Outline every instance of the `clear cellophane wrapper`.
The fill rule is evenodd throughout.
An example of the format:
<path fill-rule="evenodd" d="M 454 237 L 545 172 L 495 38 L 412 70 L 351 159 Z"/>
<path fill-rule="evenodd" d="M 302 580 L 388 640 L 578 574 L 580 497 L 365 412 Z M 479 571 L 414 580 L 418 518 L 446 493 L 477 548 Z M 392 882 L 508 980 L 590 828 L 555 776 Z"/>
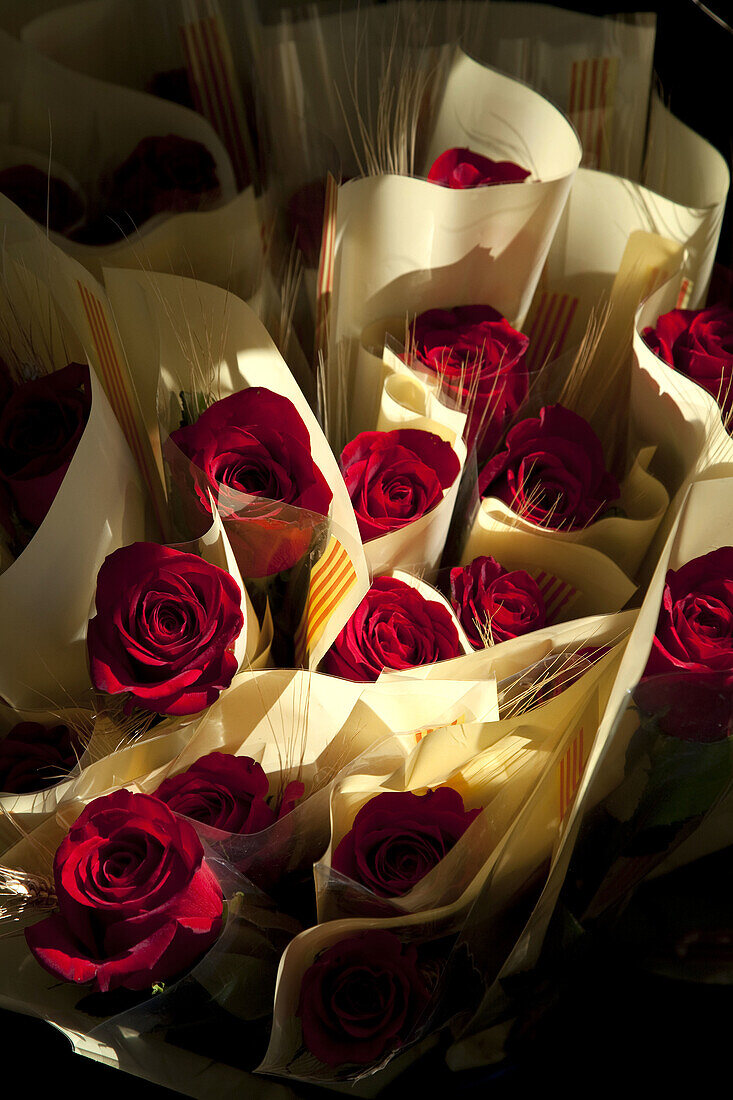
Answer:
<path fill-rule="evenodd" d="M 495 805 L 497 831 L 506 823 L 506 832 L 493 836 L 494 847 L 478 867 L 461 866 L 460 855 L 472 862 L 468 844 L 455 856 L 458 884 L 448 875 L 426 876 L 422 908 L 417 912 L 395 905 L 391 914 L 332 919 L 303 932 L 291 942 L 281 962 L 270 1046 L 260 1070 L 311 1081 L 358 1080 L 374 1073 L 390 1060 L 389 1054 L 375 1067 L 329 1067 L 303 1049 L 298 1012 L 302 975 L 324 950 L 340 940 L 372 929 L 386 929 L 417 945 L 418 953 L 427 951 L 438 976 L 429 1005 L 402 1045 L 418 1041 L 430 1026 L 451 1017 L 458 1007 L 450 995 L 452 971 L 462 969 L 463 941 L 470 938 L 479 921 L 500 926 L 516 894 L 548 859 L 573 787 L 562 782 L 558 799 L 559 772 L 569 758 L 582 768 L 578 754 L 579 730 L 595 728 L 624 645 L 604 656 L 591 671 L 545 706 L 550 710 L 541 716 L 540 709 L 524 717 L 525 728 L 545 744 L 530 795 L 523 800 L 519 792 Z M 499 745 L 502 731 L 509 737 L 524 730 L 500 724 L 443 727 L 427 732 L 389 783 L 389 789 L 420 789 L 459 774 L 469 790 L 472 762 L 480 769 L 483 735 L 490 747 Z M 367 777 L 354 775 L 335 788 L 332 798 L 332 820 L 336 825 L 337 805 L 344 809 L 350 796 L 356 796 L 346 812 L 349 819 L 363 797 Z M 496 941 L 487 948 L 475 969 L 490 974 L 499 945 Z M 467 995 L 465 986 L 461 1009 L 465 1011 L 476 987 Z M 327 883 L 337 889 L 344 883 L 335 884 L 332 871 Z M 491 835 L 491 814 L 483 826 Z M 460 891 L 461 873 L 469 883 Z M 316 871 L 326 878 L 325 862 Z M 372 786 L 373 794 L 383 788 L 383 782 Z M 474 773 L 474 788 L 478 796 L 480 785 Z M 604 632 L 608 641 L 610 624 L 607 620 Z M 458 887 L 459 896 L 447 901 Z"/>
<path fill-rule="evenodd" d="M 6 963 L 0 983 L 0 1005 L 47 1019 L 69 1036 L 74 1048 L 110 1066 L 136 1073 L 200 1098 L 211 1094 L 211 1089 L 246 1085 L 249 1093 L 280 1099 L 281 1091 L 250 1075 L 265 1047 L 279 957 L 288 941 L 299 931 L 299 922 L 276 910 L 271 901 L 211 850 L 202 836 L 207 861 L 219 880 L 226 903 L 224 928 L 215 943 L 186 974 L 158 989 L 139 994 L 90 994 L 87 987 L 59 981 L 39 965 L 26 946 L 22 929 L 43 913 L 29 905 L 11 925 L 6 941 Z M 75 802 L 44 823 L 2 856 L 5 869 L 18 869 L 22 876 L 50 877 L 54 852 L 84 804 Z M 187 1072 L 195 1075 L 194 1085 L 184 1080 Z M 246 1046 L 242 1042 L 243 1028 L 249 1037 Z"/>
<path fill-rule="evenodd" d="M 415 723 L 485 718 L 495 715 L 496 691 L 493 680 L 445 684 L 431 692 L 416 684 L 404 685 L 397 693 L 391 685 L 365 685 L 312 673 L 286 670 L 275 670 L 238 674 L 230 688 L 195 726 L 186 744 L 176 756 L 138 780 L 135 788 L 151 795 L 165 779 L 188 769 L 196 760 L 214 751 L 256 759 L 268 776 L 271 800 L 278 806 L 290 783 L 302 784 L 302 791 L 293 808 L 267 829 L 245 836 L 208 829 L 209 841 L 217 852 L 288 908 L 288 887 L 310 876 L 312 864 L 322 855 L 328 844 L 329 793 L 338 776 L 366 769 L 377 774 L 397 767 L 416 742 Z"/>
<path fill-rule="evenodd" d="M 320 555 L 311 565 L 302 628 L 296 627 L 305 636 L 307 661 L 314 668 L 368 588 L 367 568 L 351 503 L 336 462 L 317 421 L 291 373 L 259 319 L 245 303 L 220 288 L 169 275 L 149 275 L 132 271 L 114 273 L 114 281 L 108 283 L 111 300 L 127 352 L 149 435 L 163 470 L 156 407 L 160 375 L 168 401 L 159 411 L 163 439 L 180 426 L 180 406 L 170 399 L 181 392 L 195 394 L 209 388 L 215 398 L 223 398 L 248 386 L 262 386 L 291 400 L 308 429 L 313 459 L 334 492 L 327 529 L 317 523 Z M 318 594 L 331 574 L 338 574 L 340 599 L 331 609 L 326 621 L 319 620 L 320 634 L 311 629 L 308 615 L 318 609 Z M 289 511 L 300 514 L 307 529 L 314 529 L 314 514 L 286 506 Z M 140 339 L 141 323 L 153 331 L 153 339 Z"/>
<path fill-rule="evenodd" d="M 646 665 L 657 623 L 666 574 L 710 549 L 730 542 L 733 532 L 726 503 L 731 489 L 731 480 L 723 478 L 693 484 L 674 523 L 651 580 L 606 702 L 590 754 L 553 853 L 540 898 L 527 915 L 527 924 L 500 971 L 496 983 L 488 990 L 481 1006 L 450 1053 L 448 1062 L 455 1068 L 481 1064 L 493 1046 L 492 1026 L 507 1008 L 508 1001 L 503 982 L 519 970 L 529 970 L 538 960 L 547 928 L 563 884 L 582 821 L 623 780 L 625 753 L 636 725 L 630 710 L 625 710 L 625 718 L 619 722 L 629 685 L 639 683 Z M 714 847 L 718 824 L 713 813 L 710 834 L 700 830 L 687 853 L 692 859 L 694 851 L 703 849 L 706 839 Z"/>

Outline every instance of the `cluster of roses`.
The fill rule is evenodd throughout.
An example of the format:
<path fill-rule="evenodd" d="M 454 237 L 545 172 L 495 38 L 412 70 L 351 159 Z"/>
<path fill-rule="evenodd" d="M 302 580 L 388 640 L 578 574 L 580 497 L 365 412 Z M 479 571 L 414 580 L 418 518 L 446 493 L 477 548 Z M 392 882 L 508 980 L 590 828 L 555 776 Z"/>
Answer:
<path fill-rule="evenodd" d="M 140 991 L 181 975 L 215 942 L 225 921 L 223 892 L 191 820 L 214 830 L 246 835 L 264 832 L 293 808 L 303 789 L 286 789 L 276 805 L 264 770 L 254 759 L 213 753 L 163 783 L 152 797 L 120 791 L 89 803 L 73 825 L 53 860 L 57 912 L 26 931 L 37 960 L 56 976 L 107 991 L 119 987 Z M 531 382 L 525 358 L 529 340 L 488 305 L 428 311 L 412 321 L 410 359 L 437 381 L 442 398 L 468 410 L 465 441 L 478 457 L 480 490 L 543 531 L 580 531 L 606 514 L 622 491 L 590 426 L 572 410 L 556 404 L 522 417 Z M 230 685 L 239 665 L 234 649 L 244 624 L 243 592 L 229 573 L 179 549 L 141 541 L 111 553 L 100 570 L 87 639 L 92 684 L 99 692 L 124 696 L 126 709 L 179 717 L 201 713 Z M 312 545 L 313 529 L 301 516 L 328 517 L 334 492 L 314 460 L 308 430 L 291 400 L 261 387 L 251 387 L 216 402 L 171 434 L 166 456 L 192 529 L 211 518 L 212 501 L 229 528 L 240 571 L 247 582 L 293 570 Z M 537 579 L 484 555 L 449 570 L 448 601 L 430 600 L 400 578 L 379 575 L 323 660 L 322 670 L 354 681 L 376 681 L 380 674 L 461 656 L 460 628 L 475 649 L 543 628 L 549 616 Z M 430 987 L 416 948 L 387 930 L 344 939 L 321 954 L 303 977 L 298 1008 L 305 1046 L 326 1065 L 370 1065 L 412 1036 L 430 1006 Z M 48 377 L 10 386 L 0 420 L 0 520 L 18 547 L 18 526 L 40 527 L 71 463 L 89 414 L 88 372 L 74 363 Z M 401 897 L 444 859 L 478 817 L 449 786 L 426 792 L 381 793 L 364 804 L 333 852 L 332 869 L 381 898 Z M 364 544 L 383 538 L 434 512 L 462 474 L 454 447 L 432 432 L 401 428 L 390 432 L 363 432 L 345 446 L 339 463 Z M 726 547 L 669 575 L 646 677 L 694 669 L 706 700 L 730 686 L 733 647 L 733 553 Z M 733 366 L 730 313 L 715 309 L 667 314 L 645 338 L 664 360 L 696 379 L 726 405 Z M 0 791 L 40 790 L 74 765 L 80 751 L 68 726 L 22 723 L 0 743 Z M 494 165 L 465 150 L 451 150 L 435 162 L 429 179 L 458 189 L 528 174 L 515 166 Z M 143 150 L 137 164 L 118 175 L 125 208 L 143 212 L 134 195 L 152 195 Z M 692 720 L 646 693 L 644 700 L 667 734 L 685 738 Z M 729 734 L 730 716 L 710 702 L 704 736 L 714 741 Z"/>

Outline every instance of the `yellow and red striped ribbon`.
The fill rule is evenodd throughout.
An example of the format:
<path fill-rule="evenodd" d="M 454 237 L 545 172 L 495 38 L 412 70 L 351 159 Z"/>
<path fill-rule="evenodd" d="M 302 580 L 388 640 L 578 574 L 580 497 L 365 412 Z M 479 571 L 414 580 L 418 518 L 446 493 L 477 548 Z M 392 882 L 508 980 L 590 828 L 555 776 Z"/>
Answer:
<path fill-rule="evenodd" d="M 338 184 L 334 177 L 329 173 L 326 180 L 326 188 L 320 257 L 317 281 L 316 306 L 316 325 L 315 346 L 316 358 L 320 350 L 325 356 L 328 343 L 328 329 L 330 305 L 333 288 L 334 273 Z"/>
<path fill-rule="evenodd" d="M 585 765 L 584 750 L 584 731 L 581 727 L 559 764 L 559 798 L 560 820 L 564 820 L 572 804 L 580 783 Z"/>
<path fill-rule="evenodd" d="M 619 59 L 615 57 L 579 59 L 572 64 L 568 105 L 568 115 L 578 131 L 583 149 L 583 166 L 601 170 L 608 170 L 610 166 L 610 143 L 613 105 L 618 73 Z"/>
<path fill-rule="evenodd" d="M 153 505 L 161 534 L 165 535 L 167 527 L 167 514 L 164 493 L 150 444 L 127 372 L 122 363 L 123 358 L 107 316 L 104 303 L 78 279 L 76 285 L 79 292 L 96 354 L 96 364 L 111 405 L 139 467 Z"/>
<path fill-rule="evenodd" d="M 357 574 L 349 554 L 336 537 L 332 535 L 325 552 L 312 569 L 305 609 L 295 637 L 295 647 L 296 661 L 306 665 L 308 656 L 322 635 L 332 614 L 357 583 Z"/>
<path fill-rule="evenodd" d="M 250 183 L 256 171 L 254 154 L 241 93 L 236 77 L 230 44 L 223 21 L 214 0 L 202 0 L 206 14 L 195 18 L 202 1 L 195 0 L 187 5 L 194 17 L 186 20 L 179 28 L 196 109 L 211 123 L 230 155 L 239 187 L 245 187 Z"/>
<path fill-rule="evenodd" d="M 570 600 L 574 598 L 578 591 L 575 587 L 555 576 L 544 571 L 540 571 L 533 577 L 541 592 L 545 601 L 548 624 L 552 625 L 559 620 L 560 615 Z"/>

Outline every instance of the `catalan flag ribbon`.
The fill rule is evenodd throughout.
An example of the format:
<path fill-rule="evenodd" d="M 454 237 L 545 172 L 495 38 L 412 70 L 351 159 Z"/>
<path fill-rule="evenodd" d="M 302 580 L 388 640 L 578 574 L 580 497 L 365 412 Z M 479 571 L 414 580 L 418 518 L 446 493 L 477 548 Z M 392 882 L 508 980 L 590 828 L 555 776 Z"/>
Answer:
<path fill-rule="evenodd" d="M 328 342 L 328 326 L 330 305 L 333 290 L 338 190 L 338 184 L 331 174 L 327 177 L 320 259 L 317 282 L 316 305 L 316 356 L 320 350 L 325 353 Z"/>
<path fill-rule="evenodd" d="M 163 489 L 137 400 L 132 387 L 124 361 L 124 356 L 109 320 L 105 303 L 78 279 L 75 284 L 80 296 L 95 353 L 95 363 L 113 409 L 140 470 L 162 534 L 166 533 L 167 513 Z"/>
<path fill-rule="evenodd" d="M 620 58 L 613 56 L 577 60 L 572 64 L 568 104 L 568 113 L 579 134 L 583 149 L 583 167 L 606 171 L 610 169 L 610 154 L 613 107 Z"/>
<path fill-rule="evenodd" d="M 578 590 L 570 584 L 555 576 L 544 571 L 539 571 L 533 577 L 541 592 L 545 603 L 547 622 L 552 625 L 560 620 L 563 613 L 572 599 L 578 594 Z"/>
<path fill-rule="evenodd" d="M 307 664 L 309 656 L 322 635 L 331 616 L 357 583 L 357 574 L 348 552 L 337 538 L 332 535 L 325 552 L 312 569 L 305 609 L 295 637 L 295 648 L 296 660 L 303 665 Z"/>
<path fill-rule="evenodd" d="M 573 801 L 581 780 L 586 760 L 584 740 L 584 731 L 582 726 L 573 739 L 565 754 L 560 761 L 558 770 L 559 780 L 559 799 L 560 821 L 564 821 Z"/>
<path fill-rule="evenodd" d="M 211 124 L 229 153 L 239 186 L 243 188 L 251 182 L 256 171 L 255 157 L 242 96 L 236 76 L 228 35 L 216 0 L 186 0 L 184 7 L 185 19 L 180 28 L 181 39 L 195 105 L 197 109 Z"/>

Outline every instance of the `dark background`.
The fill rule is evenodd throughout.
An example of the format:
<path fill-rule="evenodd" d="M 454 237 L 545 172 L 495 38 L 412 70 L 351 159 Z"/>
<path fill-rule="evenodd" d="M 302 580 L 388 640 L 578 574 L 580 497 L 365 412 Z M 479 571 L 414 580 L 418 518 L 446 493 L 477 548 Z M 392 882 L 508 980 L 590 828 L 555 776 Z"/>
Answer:
<path fill-rule="evenodd" d="M 390 1100 L 411 1091 L 428 1096 L 515 1096 L 518 1090 L 557 1090 L 566 1095 L 592 1095 L 605 1087 L 635 1093 L 642 1089 L 681 1091 L 689 1082 L 697 1090 L 711 1089 L 716 1078 L 728 1088 L 733 1002 L 732 987 L 724 982 L 694 982 L 678 962 L 673 946 L 688 929 L 714 923 L 718 979 L 727 972 L 733 982 L 733 908 L 733 847 L 639 889 L 611 935 L 596 942 L 579 958 L 572 958 L 552 980 L 514 1040 L 511 1053 L 498 1067 L 454 1075 L 446 1073 L 440 1052 L 425 1059 L 381 1095 Z M 731 164 L 733 104 L 733 36 L 713 16 L 733 26 L 733 3 L 710 0 L 706 10 L 691 0 L 661 0 L 654 4 L 630 3 L 596 4 L 565 0 L 555 6 L 599 15 L 640 10 L 656 10 L 658 20 L 655 67 L 666 100 L 676 115 L 716 146 Z M 0 1047 L 3 1091 L 34 1100 L 67 1086 L 91 1096 L 173 1097 L 174 1093 L 72 1055 L 67 1039 L 45 1023 L 0 1010 Z M 717 257 L 720 264 L 733 267 L 733 223 L 730 200 Z M 339 1094 L 297 1087 L 302 1096 Z"/>

